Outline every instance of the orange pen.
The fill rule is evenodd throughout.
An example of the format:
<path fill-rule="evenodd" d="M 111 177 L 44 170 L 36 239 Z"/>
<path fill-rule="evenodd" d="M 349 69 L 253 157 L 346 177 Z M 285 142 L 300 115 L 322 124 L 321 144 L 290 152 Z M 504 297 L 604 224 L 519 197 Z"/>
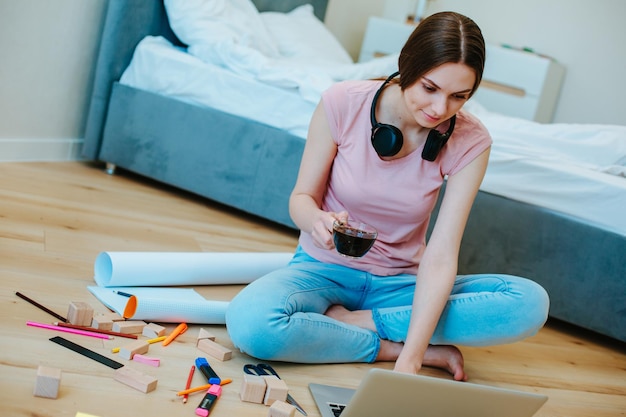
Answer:
<path fill-rule="evenodd" d="M 177 392 L 176 396 L 182 396 L 186 395 L 200 391 L 205 391 L 209 389 L 213 384 L 207 384 L 203 385 Z M 227 378 L 223 380 L 222 380 L 219 385 L 223 386 L 231 383 L 233 379 Z"/>
<path fill-rule="evenodd" d="M 167 336 L 167 337 L 162 343 L 163 346 L 166 346 L 172 342 L 178 336 L 186 331 L 188 327 L 185 323 L 181 323 L 173 330 L 171 334 Z"/>

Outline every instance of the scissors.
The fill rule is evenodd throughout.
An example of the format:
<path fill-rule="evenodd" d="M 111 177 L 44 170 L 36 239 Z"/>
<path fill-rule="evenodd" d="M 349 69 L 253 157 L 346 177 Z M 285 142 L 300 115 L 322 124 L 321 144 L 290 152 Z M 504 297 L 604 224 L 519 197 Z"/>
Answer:
<path fill-rule="evenodd" d="M 245 364 L 243 368 L 244 372 L 251 375 L 263 376 L 264 375 L 273 375 L 280 379 L 280 377 L 270 364 L 263 363 L 255 364 Z M 287 396 L 287 402 L 294 406 L 297 410 L 305 416 L 307 416 L 307 414 L 299 404 L 295 400 L 289 393 Z"/>

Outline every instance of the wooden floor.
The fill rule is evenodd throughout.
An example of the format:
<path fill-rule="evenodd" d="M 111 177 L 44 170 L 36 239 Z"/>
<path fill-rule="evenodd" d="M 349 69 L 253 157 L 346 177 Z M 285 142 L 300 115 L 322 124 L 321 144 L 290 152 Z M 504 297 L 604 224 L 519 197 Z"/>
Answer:
<path fill-rule="evenodd" d="M 297 238 L 296 233 L 124 172 L 111 176 L 105 174 L 102 166 L 71 162 L 67 163 L 0 163 L 0 294 L 2 329 L 0 341 L 0 408 L 2 416 L 75 416 L 78 411 L 104 417 L 140 416 L 192 416 L 203 395 L 193 394 L 186 405 L 174 394 L 183 388 L 194 357 L 205 355 L 193 345 L 200 326 L 194 326 L 168 347 L 154 346 L 149 353 L 162 359 L 160 369 L 129 363 L 158 378 L 158 389 L 146 395 L 113 380 L 111 369 L 48 341 L 56 332 L 25 326 L 27 320 L 53 322 L 55 318 L 16 297 L 16 290 L 65 315 L 71 301 L 87 301 L 98 311 L 107 311 L 85 288 L 93 283 L 93 263 L 100 251 L 180 251 L 273 252 L 294 250 Z M 485 348 L 462 348 L 471 382 L 542 393 L 549 396 L 549 402 L 535 415 L 581 417 L 626 416 L 626 345 L 560 323 L 550 322 L 538 335 L 519 343 Z M 319 415 L 307 388 L 308 382 L 332 383 L 354 387 L 370 367 L 392 368 L 390 363 L 345 365 L 308 365 L 274 364 L 294 396 L 312 417 Z M 235 382 L 224 387 L 224 394 L 213 411 L 214 416 L 267 416 L 266 406 L 241 402 L 238 397 L 242 376 L 241 365 L 253 360 L 236 351 L 231 361 L 213 363 L 221 377 L 231 377 Z M 33 396 L 36 369 L 40 364 L 59 368 L 63 371 L 58 399 L 47 399 Z M 64 335 L 67 339 L 114 359 L 110 351 L 120 340 L 103 341 L 80 336 Z M 205 297 L 218 300 L 229 300 L 241 286 L 197 288 Z M 204 326 L 215 332 L 222 343 L 231 346 L 223 326 Z M 449 378 L 444 372 L 425 368 L 425 375 Z M 203 384 L 202 377 L 197 373 L 193 385 Z"/>

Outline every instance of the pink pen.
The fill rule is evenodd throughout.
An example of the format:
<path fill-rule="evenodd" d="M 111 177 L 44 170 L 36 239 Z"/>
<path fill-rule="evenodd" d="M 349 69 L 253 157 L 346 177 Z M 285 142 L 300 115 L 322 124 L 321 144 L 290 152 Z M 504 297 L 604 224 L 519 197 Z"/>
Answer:
<path fill-rule="evenodd" d="M 202 417 L 207 417 L 210 413 L 211 409 L 215 404 L 220 396 L 222 391 L 222 387 L 217 384 L 213 384 L 208 390 L 203 399 L 196 409 L 195 414 Z"/>
<path fill-rule="evenodd" d="M 104 334 L 92 332 L 71 328 L 58 326 L 29 321 L 25 322 L 29 326 L 36 327 L 53 330 L 81 335 L 86 336 L 94 337 L 108 340 L 113 338 L 111 336 Z"/>

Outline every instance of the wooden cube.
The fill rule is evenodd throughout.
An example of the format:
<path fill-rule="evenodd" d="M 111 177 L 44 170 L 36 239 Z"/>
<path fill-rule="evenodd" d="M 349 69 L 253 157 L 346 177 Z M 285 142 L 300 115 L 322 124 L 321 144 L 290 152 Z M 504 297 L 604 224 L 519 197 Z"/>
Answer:
<path fill-rule="evenodd" d="M 137 340 L 131 343 L 130 343 L 125 346 L 120 347 L 119 356 L 125 359 L 129 360 L 133 359 L 135 354 L 143 354 L 147 353 L 149 349 L 149 344 L 145 341 L 141 340 Z"/>
<path fill-rule="evenodd" d="M 37 372 L 36 381 L 34 389 L 34 395 L 40 397 L 57 399 L 61 377 L 61 369 L 43 366 L 39 366 Z"/>
<path fill-rule="evenodd" d="M 94 310 L 88 303 L 82 302 L 71 302 L 68 309 L 67 319 L 70 324 L 88 327 L 91 326 L 93 317 Z"/>
<path fill-rule="evenodd" d="M 269 407 L 268 417 L 294 417 L 296 409 L 294 406 L 283 401 L 277 400 Z"/>
<path fill-rule="evenodd" d="M 214 358 L 223 361 L 230 360 L 232 357 L 232 350 L 219 344 L 210 339 L 201 339 L 197 341 L 197 348 L 208 354 Z"/>
<path fill-rule="evenodd" d="M 122 321 L 114 322 L 113 326 L 113 330 L 120 333 L 131 334 L 141 334 L 144 327 L 148 324 L 143 321 L 137 320 L 130 320 L 126 321 Z"/>
<path fill-rule="evenodd" d="M 251 402 L 261 404 L 264 400 L 266 389 L 266 382 L 264 378 L 256 375 L 244 374 L 243 380 L 240 391 L 240 397 L 242 401 Z"/>
<path fill-rule="evenodd" d="M 142 373 L 127 366 L 122 367 L 114 371 L 114 380 L 118 381 L 142 392 L 147 393 L 152 391 L 156 388 L 158 380 L 154 377 Z"/>
<path fill-rule="evenodd" d="M 274 375 L 270 375 L 268 376 L 262 376 L 265 380 L 267 388 L 266 389 L 265 396 L 263 401 L 265 405 L 271 405 L 278 400 L 282 401 L 286 401 L 287 396 L 288 392 L 288 388 L 285 382 Z"/>
<path fill-rule="evenodd" d="M 166 328 L 155 323 L 149 323 L 144 327 L 142 331 L 142 335 L 147 337 L 150 338 L 154 338 L 162 336 L 164 336 L 166 331 Z"/>
<path fill-rule="evenodd" d="M 91 323 L 91 327 L 102 330 L 112 330 L 114 322 L 125 320 L 121 316 L 115 313 L 95 313 Z"/>

